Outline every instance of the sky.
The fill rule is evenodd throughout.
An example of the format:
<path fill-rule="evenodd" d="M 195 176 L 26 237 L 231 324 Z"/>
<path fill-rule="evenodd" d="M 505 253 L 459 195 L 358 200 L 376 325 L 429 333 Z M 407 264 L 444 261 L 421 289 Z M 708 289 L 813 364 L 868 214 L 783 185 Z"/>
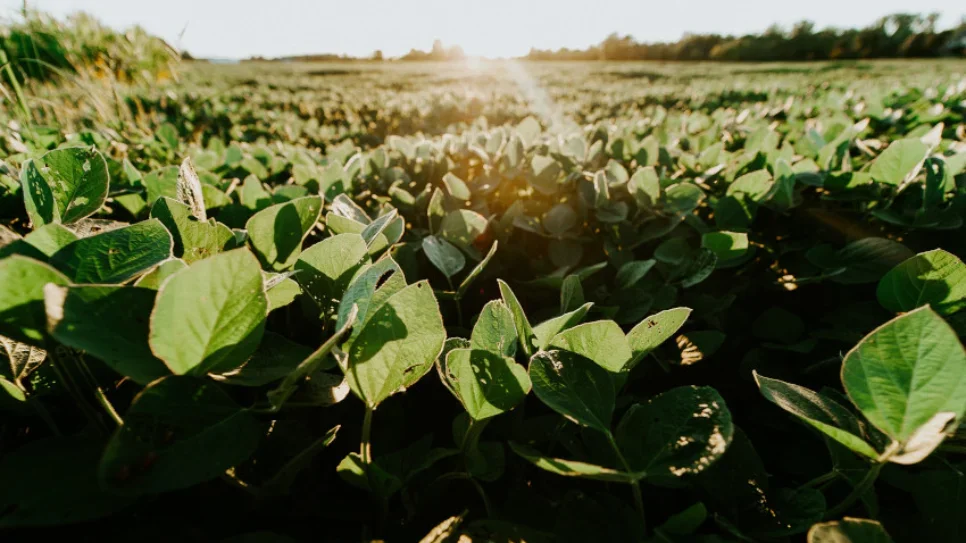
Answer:
<path fill-rule="evenodd" d="M 197 57 L 218 58 L 273 57 L 315 53 L 331 53 L 367 56 L 378 49 L 388 57 L 401 55 L 413 48 L 428 50 L 437 37 L 447 46 L 459 45 L 471 56 L 506 57 L 524 55 L 531 49 L 586 48 L 614 32 L 633 35 L 638 41 L 677 41 L 685 32 L 735 34 L 760 32 L 775 22 L 787 27 L 803 19 L 814 21 L 819 28 L 864 26 L 884 15 L 899 12 L 941 12 L 940 28 L 956 25 L 966 14 L 966 2 L 959 0 L 731 0 L 443 0 L 28 0 L 28 5 L 60 17 L 76 11 L 87 11 L 113 27 L 124 28 L 137 24 Z M 0 16 L 13 17 L 22 6 L 22 0 L 0 0 Z"/>

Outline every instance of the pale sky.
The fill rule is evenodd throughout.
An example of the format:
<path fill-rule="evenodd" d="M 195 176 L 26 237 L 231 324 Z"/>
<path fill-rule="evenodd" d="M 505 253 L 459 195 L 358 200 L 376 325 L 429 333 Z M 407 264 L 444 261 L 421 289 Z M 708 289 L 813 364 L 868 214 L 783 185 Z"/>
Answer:
<path fill-rule="evenodd" d="M 313 53 L 333 53 L 365 56 L 380 48 L 386 56 L 400 56 L 413 48 L 428 50 L 437 37 L 447 46 L 460 44 L 468 55 L 495 57 L 523 55 L 533 46 L 543 49 L 564 47 L 581 48 L 598 43 L 611 32 L 630 34 L 640 41 L 676 41 L 684 32 L 740 34 L 762 31 L 775 22 L 787 27 L 803 18 L 815 22 L 818 28 L 864 26 L 884 15 L 904 11 L 941 13 L 940 28 L 956 25 L 966 13 L 964 0 L 721 0 L 475 0 L 235 0 L 28 0 L 28 5 L 61 16 L 80 10 L 90 12 L 107 24 L 121 29 L 135 23 L 198 57 L 242 58 L 257 55 L 271 57 Z M 22 5 L 22 0 L 0 0 L 0 15 L 13 16 Z"/>

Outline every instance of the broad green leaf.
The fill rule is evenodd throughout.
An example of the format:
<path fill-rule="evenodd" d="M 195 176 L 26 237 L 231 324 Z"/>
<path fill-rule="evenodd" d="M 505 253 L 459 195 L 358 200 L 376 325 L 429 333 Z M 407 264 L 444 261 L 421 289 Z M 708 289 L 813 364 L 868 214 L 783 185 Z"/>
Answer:
<path fill-rule="evenodd" d="M 302 243 L 319 218 L 322 206 L 322 198 L 317 196 L 307 196 L 265 208 L 250 218 L 246 224 L 250 244 L 255 254 L 265 268 L 277 271 L 285 270 L 295 264 L 302 250 Z"/>
<path fill-rule="evenodd" d="M 162 197 L 157 200 L 151 210 L 151 216 L 159 220 L 168 230 L 172 237 L 174 245 L 173 254 L 188 263 L 192 263 L 231 248 L 235 246 L 235 238 L 231 230 L 223 224 L 212 221 L 200 221 L 192 215 L 191 209 L 186 205 L 166 197 Z"/>
<path fill-rule="evenodd" d="M 473 349 L 487 351 L 503 356 L 512 358 L 516 354 L 517 344 L 517 333 L 511 312 L 502 300 L 492 300 L 484 306 L 474 326 L 471 337 L 471 345 Z"/>
<path fill-rule="evenodd" d="M 176 374 L 204 375 L 209 372 L 224 373 L 237 368 L 249 358 L 259 345 L 265 327 L 268 305 L 258 261 L 247 249 L 236 249 L 202 260 L 172 276 L 161 285 L 151 317 L 151 329 L 149 339 L 152 352 Z"/>
<path fill-rule="evenodd" d="M 921 167 L 929 151 L 929 147 L 917 139 L 901 139 L 892 142 L 872 163 L 869 173 L 875 181 L 897 186 L 902 185 L 906 179 L 911 178 Z"/>
<path fill-rule="evenodd" d="M 102 441 L 75 437 L 52 437 L 31 442 L 5 454 L 0 463 L 0 477 L 4 481 L 0 488 L 0 510 L 5 511 L 0 517 L 0 528 L 60 525 L 88 521 L 108 516 L 132 504 L 131 498 L 116 495 L 101 488 L 98 482 L 96 466 L 103 447 Z"/>
<path fill-rule="evenodd" d="M 147 192 L 146 204 L 150 207 L 160 198 L 167 197 L 176 201 L 178 200 L 178 193 L 177 188 L 178 184 L 179 168 L 175 166 L 169 166 L 149 173 L 142 179 Z"/>
<path fill-rule="evenodd" d="M 531 165 L 529 174 L 527 178 L 531 186 L 539 192 L 546 195 L 552 195 L 556 193 L 558 189 L 558 180 L 563 171 L 561 164 L 551 157 L 540 155 L 535 155 L 531 160 Z"/>
<path fill-rule="evenodd" d="M 578 224 L 578 216 L 568 204 L 561 203 L 556 205 L 544 214 L 542 223 L 547 232 L 553 236 L 560 236 L 566 233 Z"/>
<path fill-rule="evenodd" d="M 699 206 L 705 200 L 705 194 L 699 187 L 691 183 L 685 182 L 680 182 L 668 188 L 665 194 L 665 208 L 669 213 L 684 214 L 688 214 Z"/>
<path fill-rule="evenodd" d="M 449 213 L 441 220 L 439 236 L 459 247 L 470 250 L 474 248 L 474 243 L 487 229 L 487 221 L 485 217 L 471 210 L 460 209 Z"/>
<path fill-rule="evenodd" d="M 958 421 L 966 411 L 966 353 L 951 327 L 929 307 L 925 306 L 890 321 L 870 333 L 845 356 L 842 371 L 842 380 L 849 397 L 871 423 L 897 442 L 905 444 L 925 425 L 939 415 L 946 413 Z"/>
<path fill-rule="evenodd" d="M 545 404 L 558 413 L 575 423 L 595 429 L 606 434 L 610 432 L 610 423 L 615 406 L 615 392 L 613 378 L 608 372 L 592 360 L 568 351 L 552 350 L 537 352 L 530 361 L 529 374 L 535 395 Z"/>
<path fill-rule="evenodd" d="M 361 330 L 361 325 L 365 324 L 373 313 L 390 297 L 407 286 L 403 271 L 392 258 L 383 258 L 373 264 L 362 267 L 354 276 L 339 303 L 337 327 L 342 327 L 355 305 L 358 315 L 357 321 L 360 326 L 356 326 L 351 336 L 355 337 Z"/>
<path fill-rule="evenodd" d="M 360 234 L 366 242 L 372 252 L 374 245 L 389 245 L 396 242 L 401 238 L 403 221 L 398 215 L 397 211 L 394 209 L 389 212 L 380 216 L 367 225 Z M 398 234 L 393 233 L 394 225 L 399 225 Z"/>
<path fill-rule="evenodd" d="M 169 376 L 153 383 L 136 396 L 124 417 L 124 423 L 115 431 L 103 453 L 98 470 L 101 484 L 117 494 L 130 495 L 145 495 L 187 488 L 215 478 L 246 460 L 256 449 L 268 426 L 234 403 L 215 383 L 191 376 Z"/>
<path fill-rule="evenodd" d="M 393 295 L 373 313 L 359 333 L 346 348 L 347 360 L 343 368 L 351 389 L 368 407 L 373 409 L 392 394 L 415 383 L 428 371 L 442 348 L 446 335 L 436 299 L 427 281 L 421 281 L 405 288 Z"/>
<path fill-rule="evenodd" d="M 737 198 L 744 197 L 756 203 L 759 203 L 765 200 L 774 183 L 770 173 L 766 170 L 758 170 L 741 176 L 728 186 L 726 195 Z"/>
<path fill-rule="evenodd" d="M 280 380 L 292 374 L 301 363 L 312 354 L 312 350 L 308 347 L 292 341 L 281 335 L 272 332 L 266 331 L 258 348 L 244 365 L 232 371 L 219 375 L 216 379 L 233 385 L 259 387 Z"/>
<path fill-rule="evenodd" d="M 697 474 L 705 470 L 724 454 L 732 440 L 734 429 L 730 413 L 720 395 L 712 387 L 683 386 L 675 388 L 651 398 L 647 403 L 634 405 L 625 414 L 618 426 L 616 433 L 616 440 L 631 469 L 644 473 L 648 477 L 678 477 Z"/>
<path fill-rule="evenodd" d="M 69 147 L 50 151 L 37 160 L 27 161 L 23 168 L 22 178 L 26 208 L 32 222 L 38 226 L 54 222 L 70 224 L 93 214 L 105 203 L 109 188 L 109 176 L 106 162 L 101 154 L 93 148 Z"/>
<path fill-rule="evenodd" d="M 283 276 L 279 280 L 270 282 L 267 280 L 265 284 L 265 288 L 270 312 L 290 304 L 302 293 L 301 288 L 297 282 L 287 276 Z"/>
<path fill-rule="evenodd" d="M 23 238 L 25 242 L 36 248 L 48 258 L 67 245 L 78 239 L 77 235 L 73 232 L 60 224 L 56 223 L 51 223 L 40 227 L 28 234 Z"/>
<path fill-rule="evenodd" d="M 614 321 L 603 320 L 581 324 L 565 330 L 559 333 L 550 340 L 549 348 L 563 350 L 575 353 L 593 361 L 610 372 L 619 373 L 626 369 L 632 357 L 631 349 L 623 332 Z"/>
<path fill-rule="evenodd" d="M 712 251 L 705 248 L 700 248 L 683 272 L 684 276 L 680 283 L 683 288 L 688 288 L 696 285 L 702 282 L 712 274 L 717 264 L 717 255 Z"/>
<path fill-rule="evenodd" d="M 628 190 L 634 197 L 639 207 L 644 208 L 648 208 L 656 206 L 660 200 L 662 192 L 660 183 L 660 179 L 655 169 L 651 166 L 646 166 L 638 169 L 630 179 L 627 186 Z"/>
<path fill-rule="evenodd" d="M 44 286 L 49 283 L 62 286 L 69 285 L 69 279 L 51 266 L 23 256 L 15 255 L 0 260 L 0 334 L 19 342 L 38 346 L 43 344 L 46 336 L 46 315 L 44 307 Z"/>
<path fill-rule="evenodd" d="M 348 234 L 358 234 L 361 238 L 369 224 L 356 221 L 331 212 L 326 215 L 325 220 L 326 225 L 329 231 L 335 235 Z M 367 244 L 369 254 L 373 255 L 377 255 L 391 245 L 385 234 L 381 234 L 376 235 L 375 240 Z"/>
<path fill-rule="evenodd" d="M 616 277 L 617 287 L 620 289 L 625 289 L 633 287 L 642 279 L 643 279 L 650 270 L 657 262 L 652 258 L 647 260 L 636 260 L 628 262 L 622 265 L 618 271 Z"/>
<path fill-rule="evenodd" d="M 322 307 L 325 308 L 341 298 L 354 274 L 358 270 L 369 261 L 369 252 L 364 239 L 358 234 L 340 234 L 325 239 L 302 252 L 294 268 L 299 272 L 295 277 L 305 292 Z"/>
<path fill-rule="evenodd" d="M 537 339 L 524 311 L 512 289 L 503 280 L 497 279 L 502 298 L 512 315 L 521 349 L 524 355 L 528 358 L 532 356 L 536 349 Z"/>
<path fill-rule="evenodd" d="M 941 249 L 921 253 L 901 263 L 883 276 L 878 285 L 877 294 L 880 303 L 887 309 L 896 313 L 910 311 L 928 303 L 939 315 L 949 315 L 966 307 L 966 265 L 956 256 Z"/>
<path fill-rule="evenodd" d="M 464 181 L 450 172 L 448 172 L 443 176 L 442 181 L 448 193 L 454 198 L 464 201 L 470 200 L 471 196 L 471 192 Z"/>
<path fill-rule="evenodd" d="M 860 423 L 853 414 L 830 398 L 803 387 L 775 379 L 765 377 L 752 372 L 763 396 L 770 401 L 849 449 L 870 459 L 877 459 L 879 454 L 861 435 Z"/>
<path fill-rule="evenodd" d="M 511 359 L 491 351 L 475 349 L 454 349 L 447 354 L 443 374 L 450 378 L 450 385 L 468 413 L 475 420 L 481 420 L 496 416 L 510 410 L 522 401 L 529 392 L 531 385 L 526 369 Z"/>
<path fill-rule="evenodd" d="M 729 261 L 737 259 L 745 255 L 749 247 L 747 234 L 734 232 L 722 231 L 720 232 L 709 232 L 702 235 L 701 246 L 714 252 L 717 257 L 719 267 Z"/>
<path fill-rule="evenodd" d="M 175 273 L 188 267 L 184 260 L 176 258 L 171 258 L 162 262 L 151 271 L 141 276 L 133 285 L 137 287 L 149 288 L 153 290 L 158 290 L 162 282 Z"/>
<path fill-rule="evenodd" d="M 63 272 L 75 283 L 101 284 L 106 283 L 120 283 L 132 278 L 153 267 L 172 256 L 173 241 L 170 234 L 158 220 L 153 219 L 124 227 L 105 231 L 95 235 L 79 239 L 67 245 L 52 256 L 50 260 L 51 265 Z"/>
<path fill-rule="evenodd" d="M 537 350 L 546 350 L 549 346 L 552 340 L 560 333 L 580 323 L 593 305 L 593 302 L 588 302 L 574 310 L 550 319 L 541 323 L 533 328 L 536 340 Z"/>
<path fill-rule="evenodd" d="M 635 483 L 644 477 L 644 473 L 636 472 L 630 473 L 588 463 L 545 456 L 538 451 L 528 446 L 510 441 L 509 446 L 515 453 L 534 465 L 544 470 L 563 476 L 584 478 L 606 482 L 629 483 Z"/>
<path fill-rule="evenodd" d="M 164 363 L 153 355 L 148 343 L 150 315 L 155 301 L 156 291 L 147 288 L 97 285 L 61 287 L 52 284 L 45 287 L 45 303 L 49 333 L 60 343 L 84 351 L 90 355 L 101 360 L 120 374 L 130 378 L 142 386 L 170 373 Z"/>
<path fill-rule="evenodd" d="M 574 273 L 565 277 L 560 289 L 560 309 L 561 313 L 565 313 L 576 310 L 586 302 L 580 277 Z M 551 338 L 543 338 L 548 340 Z"/>
<path fill-rule="evenodd" d="M 272 204 L 271 195 L 265 188 L 259 179 L 254 175 L 250 175 L 245 178 L 239 191 L 240 199 L 240 203 L 245 207 L 252 211 L 258 211 L 267 208 Z"/>
<path fill-rule="evenodd" d="M 878 521 L 846 517 L 841 520 L 815 524 L 809 530 L 807 536 L 808 543 L 892 543 L 892 539 Z"/>
<path fill-rule="evenodd" d="M 423 250 L 427 257 L 434 266 L 448 278 L 452 277 L 461 271 L 464 267 L 466 262 L 463 253 L 457 248 L 445 240 L 435 236 L 431 235 L 423 238 L 422 243 Z"/>
<path fill-rule="evenodd" d="M 637 363 L 648 353 L 660 345 L 680 329 L 693 311 L 686 307 L 678 307 L 659 312 L 646 318 L 633 328 L 626 336 L 627 342 L 632 352 L 633 364 Z"/>
<path fill-rule="evenodd" d="M 654 251 L 654 259 L 661 262 L 673 265 L 678 265 L 684 263 L 689 256 L 694 252 L 687 240 L 681 237 L 674 237 L 663 241 Z"/>

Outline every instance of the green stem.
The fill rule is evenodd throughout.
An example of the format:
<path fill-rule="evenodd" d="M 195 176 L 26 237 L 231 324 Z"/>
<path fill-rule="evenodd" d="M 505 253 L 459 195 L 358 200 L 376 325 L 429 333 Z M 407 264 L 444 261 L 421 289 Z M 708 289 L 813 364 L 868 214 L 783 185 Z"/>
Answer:
<path fill-rule="evenodd" d="M 123 420 L 119 415 L 114 407 L 106 396 L 102 388 L 97 386 L 95 389 L 95 395 L 98 401 L 115 423 L 119 426 L 123 425 Z"/>
<path fill-rule="evenodd" d="M 854 486 L 852 492 L 841 502 L 826 513 L 826 518 L 835 518 L 841 515 L 849 509 L 855 502 L 863 497 L 872 487 L 877 479 L 880 472 L 885 463 L 874 463 L 860 482 Z"/>
<path fill-rule="evenodd" d="M 370 466 L 372 462 L 371 449 L 371 429 L 373 410 L 367 405 L 364 417 L 360 447 L 360 455 L 369 485 L 370 489 L 372 488 L 372 482 Z"/>
<path fill-rule="evenodd" d="M 838 473 L 834 470 L 816 477 L 810 480 L 799 487 L 801 489 L 807 488 L 811 488 L 823 485 L 823 484 L 836 479 L 838 477 Z"/>
<path fill-rule="evenodd" d="M 453 293 L 453 300 L 455 304 L 457 314 L 458 326 L 462 328 L 463 326 L 463 317 L 461 305 L 461 295 L 457 289 L 455 289 L 451 278 L 447 276 L 446 278 L 448 285 L 450 289 Z"/>
<path fill-rule="evenodd" d="M 636 508 L 641 518 L 642 528 L 646 531 L 646 518 L 641 490 L 639 482 L 636 481 L 630 484 L 633 494 Z M 609 430 L 606 435 L 610 444 L 623 468 L 628 473 L 632 473 L 633 471 L 620 449 L 612 433 Z"/>
<path fill-rule="evenodd" d="M 462 438 L 460 445 L 460 450 L 464 452 L 477 448 L 480 436 L 483 430 L 487 424 L 489 420 L 478 421 L 469 417 L 469 424 Z"/>
<path fill-rule="evenodd" d="M 485 490 L 479 482 L 468 473 L 456 472 L 451 472 L 440 476 L 433 482 L 436 483 L 451 480 L 464 480 L 470 483 L 474 488 L 480 498 L 488 517 L 492 517 L 492 510 L 491 505 Z"/>

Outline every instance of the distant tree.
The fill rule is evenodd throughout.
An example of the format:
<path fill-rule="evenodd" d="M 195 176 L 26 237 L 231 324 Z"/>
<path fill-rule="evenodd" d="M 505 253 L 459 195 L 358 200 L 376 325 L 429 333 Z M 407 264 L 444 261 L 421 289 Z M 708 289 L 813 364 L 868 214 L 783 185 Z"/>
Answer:
<path fill-rule="evenodd" d="M 382 51 L 381 50 L 377 50 L 372 53 L 371 60 L 380 62 L 384 60 L 384 56 Z"/>

